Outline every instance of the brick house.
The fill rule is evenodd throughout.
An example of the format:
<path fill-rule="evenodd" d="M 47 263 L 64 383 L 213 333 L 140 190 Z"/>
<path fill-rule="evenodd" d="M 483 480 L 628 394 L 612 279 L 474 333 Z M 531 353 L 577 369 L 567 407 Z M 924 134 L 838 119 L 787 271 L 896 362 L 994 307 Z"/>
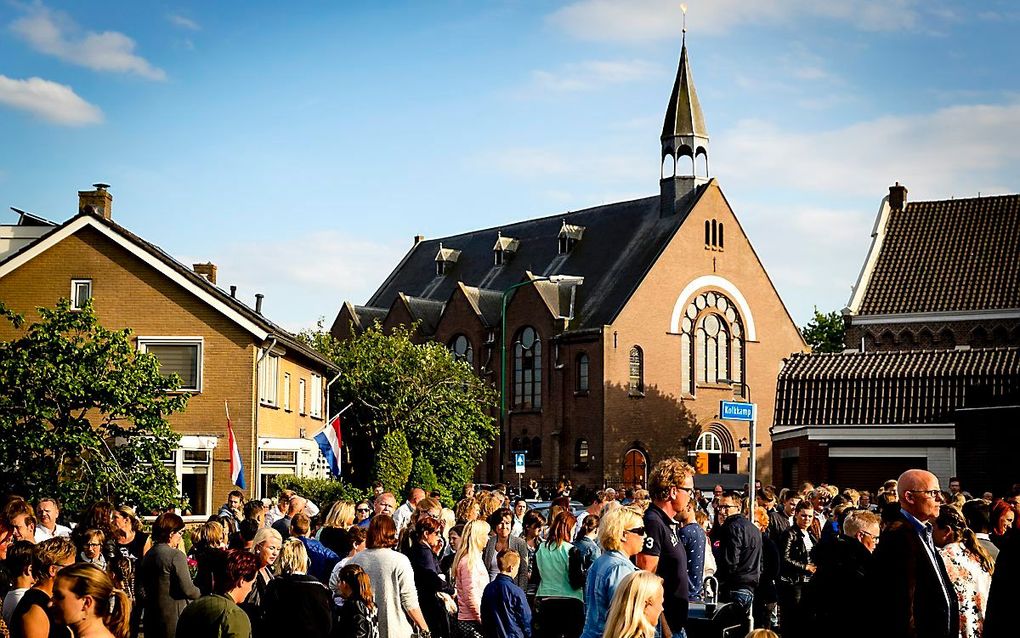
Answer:
<path fill-rule="evenodd" d="M 184 390 L 192 394 L 185 412 L 171 416 L 171 424 L 182 436 L 178 451 L 167 462 L 175 471 L 183 494 L 188 495 L 194 516 L 213 514 L 232 487 L 224 410 L 228 406 L 245 471 L 249 496 L 267 496 L 273 475 L 281 473 L 322 474 L 325 462 L 311 437 L 323 427 L 325 385 L 336 372 L 336 367 L 261 314 L 261 297 L 253 309 L 216 285 L 217 267 L 209 262 L 189 268 L 155 246 L 111 220 L 112 196 L 101 183 L 94 191 L 79 191 L 79 214 L 59 225 L 15 209 L 20 215 L 18 224 L 0 227 L 0 298 L 29 321 L 38 320 L 37 306 L 53 306 L 62 297 L 78 305 L 91 298 L 101 323 L 109 329 L 131 328 L 138 348 L 156 354 L 163 370 L 181 376 Z M 7 324 L 0 325 L 0 338 L 10 339 L 17 333 Z"/>
<path fill-rule="evenodd" d="M 793 485 L 804 479 L 871 489 L 911 467 L 928 468 L 947 485 L 950 476 L 957 475 L 974 490 L 1004 489 L 1012 483 L 1012 457 L 1020 443 L 1016 426 L 1020 417 L 1020 195 L 908 202 L 906 188 L 896 183 L 882 203 L 872 233 L 872 244 L 844 315 L 846 322 L 845 352 L 834 354 L 807 354 L 790 357 L 780 374 L 773 433 L 775 474 L 780 484 Z"/>
<path fill-rule="evenodd" d="M 416 339 L 442 342 L 499 388 L 501 375 L 501 341 L 507 350 L 507 420 L 502 429 L 503 477 L 514 479 L 511 451 L 526 452 L 525 480 L 553 481 L 562 477 L 587 485 L 643 485 L 652 464 L 667 455 L 692 456 L 706 475 L 699 482 L 723 481 L 737 487 L 745 483 L 749 448 L 740 447 L 748 426 L 718 419 L 719 400 L 753 393 L 762 423 L 771 423 L 776 374 L 784 357 L 807 348 L 719 185 L 708 171 L 709 140 L 684 44 L 661 135 L 659 194 L 650 197 L 563 213 L 432 240 L 416 237 L 410 250 L 364 306 L 343 302 L 330 331 L 343 339 L 377 321 L 385 328 L 417 324 Z M 501 476 L 498 447 L 479 468 L 478 479 L 495 481 Z M 758 453 L 762 461 L 770 459 L 771 443 L 764 433 Z M 580 286 L 552 282 L 559 276 L 584 277 Z M 501 307 L 506 292 L 506 333 L 501 335 Z M 760 463 L 767 480 L 771 465 Z"/>

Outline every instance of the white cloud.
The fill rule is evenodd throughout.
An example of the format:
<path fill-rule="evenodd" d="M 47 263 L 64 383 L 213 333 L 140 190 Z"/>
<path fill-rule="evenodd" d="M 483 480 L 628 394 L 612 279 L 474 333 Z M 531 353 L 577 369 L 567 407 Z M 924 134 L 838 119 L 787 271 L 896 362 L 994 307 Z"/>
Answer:
<path fill-rule="evenodd" d="M 194 20 L 178 14 L 171 14 L 167 16 L 168 21 L 174 26 L 188 30 L 195 31 L 201 30 L 201 26 Z"/>
<path fill-rule="evenodd" d="M 263 309 L 268 318 L 294 331 L 313 327 L 318 317 L 324 317 L 328 328 L 344 300 L 363 305 L 410 247 L 410 243 L 381 243 L 330 230 L 311 233 L 302 237 L 256 239 L 226 246 L 216 254 L 180 259 L 185 264 L 213 261 L 218 267 L 218 285 L 225 289 L 237 284 L 239 298 L 253 307 L 255 292 L 266 294 Z"/>
<path fill-rule="evenodd" d="M 103 115 L 99 108 L 89 103 L 77 95 L 71 87 L 36 77 L 25 79 L 13 79 L 0 74 L 0 103 L 11 107 L 29 112 L 45 120 L 63 125 L 76 126 L 99 123 L 103 120 Z"/>
<path fill-rule="evenodd" d="M 866 31 L 894 31 L 917 28 L 921 17 L 921 3 L 917 0 L 861 0 L 837 2 L 821 2 L 815 0 L 689 0 L 688 26 L 699 33 L 724 33 L 742 24 L 790 24 L 803 17 L 817 17 L 841 21 Z M 674 0 L 578 0 L 550 14 L 548 19 L 552 24 L 581 39 L 638 43 L 656 39 L 679 38 L 682 18 L 678 5 Z"/>
<path fill-rule="evenodd" d="M 641 60 L 631 60 L 629 61 L 589 61 L 564 65 L 559 71 L 536 70 L 532 72 L 534 90 L 541 92 L 575 92 L 597 90 L 612 85 L 617 85 L 641 80 L 656 74 L 659 70 L 654 64 Z"/>
<path fill-rule="evenodd" d="M 107 71 L 133 74 L 152 80 L 165 80 L 166 73 L 135 53 L 135 41 L 123 33 L 113 31 L 81 33 L 70 17 L 63 13 L 53 11 L 39 4 L 31 7 L 28 14 L 11 23 L 11 30 L 26 41 L 36 50 L 73 64 L 99 71 Z"/>
<path fill-rule="evenodd" d="M 815 191 L 836 195 L 858 196 L 862 193 L 881 193 L 894 181 L 898 180 L 926 198 L 973 195 L 979 190 L 987 193 L 993 185 L 1015 181 L 1012 169 L 1020 159 L 1020 101 L 1004 105 L 969 105 L 955 106 L 924 114 L 885 117 L 823 132 L 802 132 L 782 130 L 766 121 L 744 120 L 732 129 L 723 132 L 714 139 L 714 166 L 722 168 L 720 175 L 748 186 Z"/>

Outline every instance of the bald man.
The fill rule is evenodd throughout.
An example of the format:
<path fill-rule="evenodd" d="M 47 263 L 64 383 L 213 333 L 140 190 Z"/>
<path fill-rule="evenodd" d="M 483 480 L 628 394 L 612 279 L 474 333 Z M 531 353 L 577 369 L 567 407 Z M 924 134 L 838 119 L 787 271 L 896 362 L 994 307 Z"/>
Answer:
<path fill-rule="evenodd" d="M 925 470 L 913 469 L 905 472 L 898 478 L 897 491 L 901 508 L 897 517 L 885 529 L 876 548 L 869 582 L 871 599 L 877 601 L 874 628 L 875 634 L 910 638 L 956 638 L 959 634 L 959 615 L 956 594 L 932 538 L 932 522 L 938 515 L 942 499 L 938 478 Z"/>
<path fill-rule="evenodd" d="M 416 508 L 418 503 L 426 497 L 426 495 L 423 489 L 416 487 L 410 490 L 408 498 L 393 514 L 394 523 L 396 525 L 398 536 L 402 529 L 408 525 Z"/>

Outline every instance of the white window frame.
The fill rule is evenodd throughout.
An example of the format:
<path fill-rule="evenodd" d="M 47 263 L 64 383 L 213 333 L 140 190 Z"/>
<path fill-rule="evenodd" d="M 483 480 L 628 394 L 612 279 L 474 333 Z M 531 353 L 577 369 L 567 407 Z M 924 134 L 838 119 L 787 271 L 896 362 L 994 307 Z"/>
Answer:
<path fill-rule="evenodd" d="M 309 416 L 313 418 L 322 419 L 322 376 L 314 373 L 311 376 L 311 394 L 310 399 L 311 403 Z"/>
<path fill-rule="evenodd" d="M 291 402 L 290 398 L 291 392 L 291 373 L 284 373 L 283 405 L 283 409 L 289 413 L 291 410 Z"/>
<path fill-rule="evenodd" d="M 278 407 L 279 403 L 279 365 L 280 357 L 271 353 L 271 352 L 262 357 L 260 352 L 261 360 L 258 365 L 258 387 L 259 401 L 260 405 L 274 407 Z"/>
<path fill-rule="evenodd" d="M 198 359 L 196 388 L 178 388 L 182 392 L 187 392 L 202 393 L 204 378 L 204 338 L 200 336 L 137 336 L 137 347 L 140 352 L 148 352 L 148 346 L 169 345 L 198 345 L 197 354 Z"/>
<path fill-rule="evenodd" d="M 303 416 L 306 415 L 306 380 L 303 378 L 301 378 L 298 385 L 299 389 L 299 414 Z"/>
<path fill-rule="evenodd" d="M 164 464 L 174 472 L 179 494 L 183 495 L 183 475 L 204 474 L 206 477 L 205 499 L 206 505 L 206 511 L 200 512 L 192 509 L 192 515 L 204 519 L 213 513 L 214 504 L 213 499 L 213 468 L 217 441 L 215 437 L 191 436 L 185 435 L 182 439 L 181 443 L 175 451 L 174 458 Z M 186 451 L 208 451 L 210 460 L 204 464 L 184 461 Z M 205 468 L 204 473 L 196 468 Z"/>
<path fill-rule="evenodd" d="M 70 292 L 70 299 L 71 309 L 76 310 L 80 310 L 82 307 L 77 304 L 77 288 L 82 285 L 87 286 L 88 292 L 88 299 L 92 299 L 92 279 L 71 279 Z"/>

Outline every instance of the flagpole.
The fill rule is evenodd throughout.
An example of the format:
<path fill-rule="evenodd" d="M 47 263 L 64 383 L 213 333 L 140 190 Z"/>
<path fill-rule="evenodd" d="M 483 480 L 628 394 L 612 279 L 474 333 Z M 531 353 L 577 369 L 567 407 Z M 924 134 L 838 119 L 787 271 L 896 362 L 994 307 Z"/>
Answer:
<path fill-rule="evenodd" d="M 338 372 L 333 379 L 328 382 L 326 388 L 326 422 L 329 423 L 331 419 L 330 410 L 330 388 L 340 377 L 342 373 Z"/>

